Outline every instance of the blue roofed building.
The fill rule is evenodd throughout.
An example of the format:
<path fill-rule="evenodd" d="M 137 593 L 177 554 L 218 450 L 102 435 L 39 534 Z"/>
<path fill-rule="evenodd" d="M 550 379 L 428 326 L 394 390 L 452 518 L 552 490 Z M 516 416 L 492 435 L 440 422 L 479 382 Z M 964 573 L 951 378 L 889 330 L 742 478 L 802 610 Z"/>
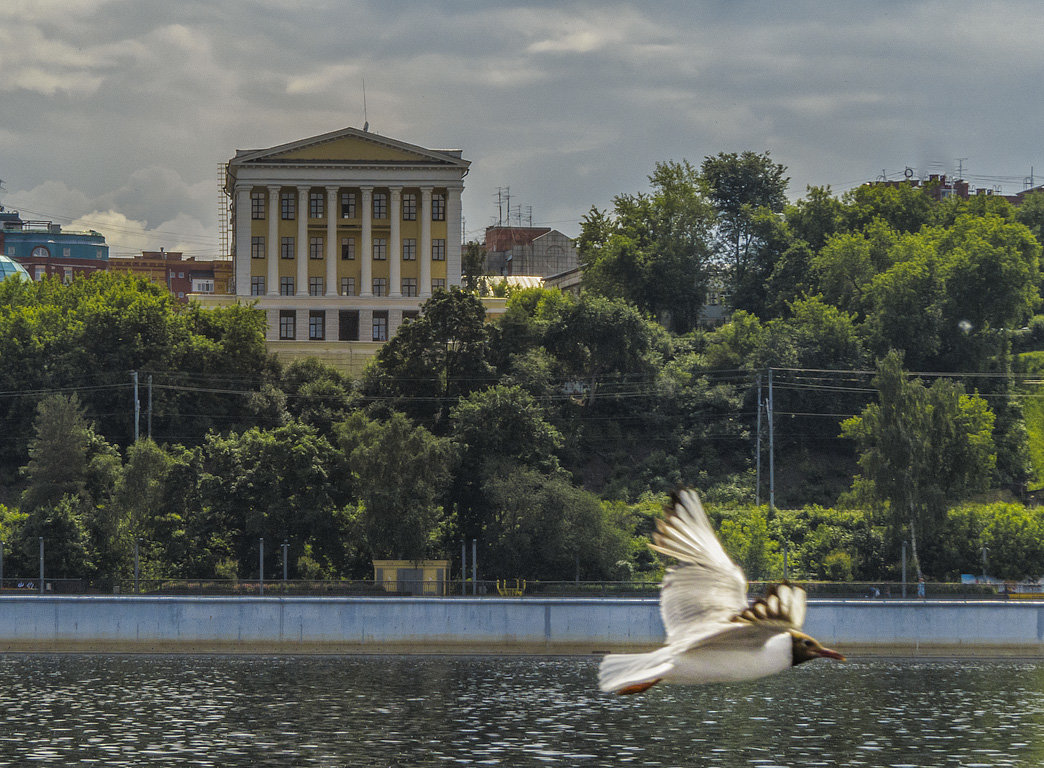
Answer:
<path fill-rule="evenodd" d="M 93 230 L 85 231 L 64 231 L 61 225 L 48 221 L 23 220 L 17 212 L 6 210 L 0 205 L 0 254 L 17 261 L 35 281 L 51 275 L 68 283 L 75 276 L 108 269 L 109 249 L 102 234 Z"/>

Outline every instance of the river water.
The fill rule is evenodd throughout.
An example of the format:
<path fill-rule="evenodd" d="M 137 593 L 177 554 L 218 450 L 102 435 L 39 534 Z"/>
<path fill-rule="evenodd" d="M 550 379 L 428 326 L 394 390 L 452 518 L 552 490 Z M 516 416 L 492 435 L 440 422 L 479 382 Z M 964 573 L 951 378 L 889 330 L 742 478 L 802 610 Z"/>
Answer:
<path fill-rule="evenodd" d="M 622 698 L 600 693 L 595 685 L 597 657 L 297 657 L 10 655 L 0 657 L 0 766 L 57 765 L 144 766 L 438 766 L 469 765 L 530 766 L 814 766 L 982 766 L 1044 766 L 1044 663 L 1009 661 L 854 660 L 844 664 L 816 661 L 770 679 L 745 684 L 699 688 L 657 686 L 644 695 Z"/>

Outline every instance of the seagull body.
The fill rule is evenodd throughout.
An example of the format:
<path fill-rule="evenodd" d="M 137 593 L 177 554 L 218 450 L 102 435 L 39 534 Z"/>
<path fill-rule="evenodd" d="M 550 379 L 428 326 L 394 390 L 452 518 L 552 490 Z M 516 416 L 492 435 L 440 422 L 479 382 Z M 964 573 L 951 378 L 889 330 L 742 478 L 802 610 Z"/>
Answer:
<path fill-rule="evenodd" d="M 660 682 L 690 684 L 733 682 L 769 676 L 815 658 L 845 659 L 841 654 L 823 647 L 819 642 L 800 631 L 806 612 L 805 590 L 785 583 L 771 585 L 764 596 L 747 605 L 745 576 L 723 550 L 695 492 L 688 489 L 675 494 L 666 519 L 658 520 L 651 548 L 682 561 L 667 571 L 661 591 L 661 613 L 668 637 L 664 647 L 645 654 L 608 654 L 602 661 L 599 672 L 600 689 L 621 694 L 639 693 Z"/>

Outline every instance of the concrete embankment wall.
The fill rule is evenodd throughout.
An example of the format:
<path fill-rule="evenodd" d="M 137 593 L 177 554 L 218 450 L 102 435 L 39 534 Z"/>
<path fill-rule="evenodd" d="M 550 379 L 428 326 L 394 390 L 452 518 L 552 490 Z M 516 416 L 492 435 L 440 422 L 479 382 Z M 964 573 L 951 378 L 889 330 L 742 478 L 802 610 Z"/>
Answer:
<path fill-rule="evenodd" d="M 653 648 L 663 641 L 664 633 L 655 599 L 434 598 L 130 597 L 81 597 L 19 596 L 0 598 L 0 651 L 198 652 L 285 653 L 419 652 L 506 653 L 592 653 Z M 917 654 L 1012 654 L 1044 657 L 1044 601 L 818 601 L 810 603 L 805 630 L 846 653 L 899 652 Z"/>

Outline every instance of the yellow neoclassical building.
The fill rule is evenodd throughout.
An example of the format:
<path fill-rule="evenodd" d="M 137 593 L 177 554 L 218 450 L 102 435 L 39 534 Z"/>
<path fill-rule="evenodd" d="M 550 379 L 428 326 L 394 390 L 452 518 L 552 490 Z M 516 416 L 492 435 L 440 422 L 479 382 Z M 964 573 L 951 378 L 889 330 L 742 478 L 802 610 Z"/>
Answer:
<path fill-rule="evenodd" d="M 461 284 L 461 192 L 469 164 L 458 150 L 428 149 L 351 127 L 261 150 L 238 150 L 227 166 L 225 190 L 231 199 L 231 226 L 235 300 L 254 301 L 266 312 L 268 347 L 280 357 L 315 356 L 356 371 L 436 289 Z"/>

